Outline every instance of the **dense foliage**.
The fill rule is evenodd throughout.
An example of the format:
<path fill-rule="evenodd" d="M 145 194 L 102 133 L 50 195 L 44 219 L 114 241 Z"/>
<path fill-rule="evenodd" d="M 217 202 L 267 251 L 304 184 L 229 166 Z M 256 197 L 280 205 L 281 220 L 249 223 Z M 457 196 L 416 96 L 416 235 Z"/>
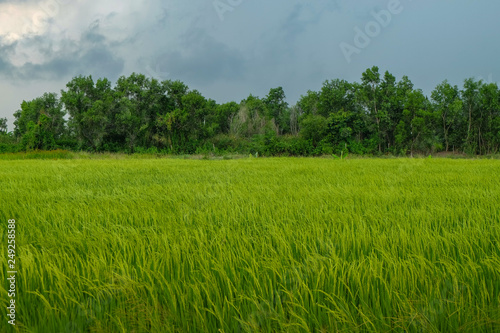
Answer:
<path fill-rule="evenodd" d="M 4 122 L 0 122 L 0 151 L 28 150 L 61 148 L 75 150 L 118 152 L 217 153 L 225 152 L 256 153 L 263 155 L 310 155 L 350 153 L 361 154 L 392 154 L 401 155 L 450 151 L 474 154 L 490 154 L 498 152 L 500 145 L 500 92 L 497 84 L 467 79 L 461 89 L 445 81 L 437 86 L 428 98 L 405 76 L 399 82 L 389 71 L 382 75 L 377 66 L 363 72 L 360 83 L 341 80 L 326 81 L 320 91 L 308 91 L 295 105 L 289 106 L 282 87 L 272 88 L 264 99 L 251 95 L 239 103 L 234 102 L 219 104 L 179 81 L 159 81 L 135 73 L 127 77 L 120 77 L 113 88 L 110 80 L 81 76 L 73 78 L 59 98 L 56 94 L 48 93 L 32 101 L 22 103 L 15 115 L 15 130 L 8 135 Z"/>
<path fill-rule="evenodd" d="M 1 220 L 16 218 L 18 276 L 17 327 L 19 332 L 482 332 L 500 332 L 500 165 L 497 160 L 431 159 L 276 159 L 202 160 L 129 158 L 125 160 L 46 160 L 0 161 Z M 13 332 L 5 319 L 0 322 L 0 332 Z M 7 267 L 7 255 L 0 257 L 1 267 Z M 7 269 L 2 269 L 0 279 L 6 281 Z M 7 307 L 7 297 L 2 297 L 2 307 Z M 2 233 L 7 234 L 5 222 Z"/>

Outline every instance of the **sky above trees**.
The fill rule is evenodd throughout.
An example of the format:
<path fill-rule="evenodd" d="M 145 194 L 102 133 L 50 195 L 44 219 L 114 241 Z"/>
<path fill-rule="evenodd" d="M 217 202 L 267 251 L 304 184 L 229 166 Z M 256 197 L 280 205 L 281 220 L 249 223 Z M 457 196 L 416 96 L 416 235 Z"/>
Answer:
<path fill-rule="evenodd" d="M 453 84 L 462 85 L 464 78 L 471 77 L 497 82 L 500 78 L 498 33 L 500 26 L 497 16 L 500 11 L 500 2 L 491 0 L 480 1 L 382 0 L 371 1 L 323 0 L 312 1 L 300 0 L 253 1 L 247 0 L 98 1 L 58 0 L 32 1 L 0 1 L 0 117 L 7 117 L 12 128 L 13 114 L 24 100 L 30 100 L 48 91 L 59 92 L 71 78 L 77 75 L 91 75 L 116 80 L 119 76 L 139 72 L 161 80 L 169 79 L 180 80 L 220 103 L 245 99 L 250 93 L 262 97 L 273 87 L 282 86 L 291 105 L 310 89 L 319 90 L 325 80 L 338 78 L 355 81 L 364 70 L 374 65 L 389 69 L 399 78 L 406 75 L 427 94 L 446 78 Z"/>

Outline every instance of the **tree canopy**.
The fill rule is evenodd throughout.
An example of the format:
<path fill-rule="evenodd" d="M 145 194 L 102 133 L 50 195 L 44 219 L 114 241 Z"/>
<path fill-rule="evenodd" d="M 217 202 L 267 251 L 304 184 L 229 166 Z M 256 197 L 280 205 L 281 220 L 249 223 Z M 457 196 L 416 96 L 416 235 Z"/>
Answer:
<path fill-rule="evenodd" d="M 293 105 L 288 105 L 283 87 L 271 88 L 266 96 L 260 98 L 251 94 L 243 101 L 220 104 L 191 89 L 184 82 L 168 80 L 162 82 L 136 73 L 120 77 L 114 86 L 108 79 L 79 76 L 72 79 L 60 93 L 47 93 L 31 101 L 23 101 L 19 110 L 15 112 L 14 132 L 7 132 L 6 119 L 0 119 L 0 151 L 6 151 L 5 143 L 9 142 L 19 150 L 27 150 L 63 148 L 74 150 L 121 152 L 207 153 L 236 152 L 269 155 L 314 155 L 338 153 L 411 155 L 417 153 L 451 151 L 475 154 L 490 154 L 498 152 L 500 145 L 500 93 L 498 85 L 470 78 L 465 80 L 462 88 L 452 85 L 446 80 L 439 84 L 428 97 L 404 75 L 399 81 L 389 72 L 382 73 L 375 65 L 362 73 L 360 83 L 337 79 L 325 81 L 320 91 L 308 91 Z"/>

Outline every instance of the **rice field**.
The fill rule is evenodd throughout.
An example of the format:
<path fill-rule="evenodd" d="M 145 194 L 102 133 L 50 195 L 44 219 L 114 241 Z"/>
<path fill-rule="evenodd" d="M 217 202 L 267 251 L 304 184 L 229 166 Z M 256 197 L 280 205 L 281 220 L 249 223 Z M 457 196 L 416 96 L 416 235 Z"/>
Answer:
<path fill-rule="evenodd" d="M 417 159 L 359 159 L 345 160 L 298 158 L 248 159 L 234 160 L 129 159 L 63 160 L 18 160 L 0 161 L 0 213 L 3 244 L 0 294 L 3 311 L 0 332 L 418 332 L 500 332 L 500 161 L 490 160 Z M 17 266 L 16 327 L 7 323 L 7 222 L 16 218 Z"/>

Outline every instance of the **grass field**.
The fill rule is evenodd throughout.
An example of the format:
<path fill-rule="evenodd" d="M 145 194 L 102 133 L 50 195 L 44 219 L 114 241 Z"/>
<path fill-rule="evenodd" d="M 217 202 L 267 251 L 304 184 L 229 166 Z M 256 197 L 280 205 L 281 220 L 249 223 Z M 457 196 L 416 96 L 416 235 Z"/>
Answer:
<path fill-rule="evenodd" d="M 0 332 L 405 332 L 500 332 L 500 160 L 402 159 L 370 159 L 346 160 L 291 158 L 235 160 L 126 159 L 122 160 L 22 160 L 0 161 L 0 211 L 2 239 L 1 301 L 4 314 L 0 323 Z M 7 323 L 7 219 L 16 219 L 17 264 L 16 329 Z"/>

